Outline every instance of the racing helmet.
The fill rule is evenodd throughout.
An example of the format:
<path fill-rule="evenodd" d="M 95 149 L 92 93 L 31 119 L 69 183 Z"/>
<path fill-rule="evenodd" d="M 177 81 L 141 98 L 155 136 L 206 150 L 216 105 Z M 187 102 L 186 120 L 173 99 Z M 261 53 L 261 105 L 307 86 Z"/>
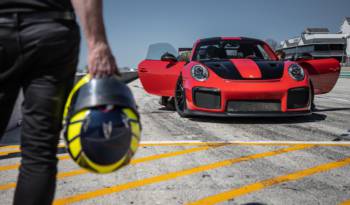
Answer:
<path fill-rule="evenodd" d="M 75 86 L 68 97 L 64 111 L 63 122 L 63 136 L 66 143 L 66 147 L 71 158 L 81 167 L 95 173 L 110 173 L 128 164 L 135 153 L 138 147 L 141 131 L 141 126 L 139 116 L 133 96 L 129 88 L 123 83 L 119 81 L 117 76 L 113 76 L 97 79 L 93 78 L 88 74 L 81 79 Z"/>

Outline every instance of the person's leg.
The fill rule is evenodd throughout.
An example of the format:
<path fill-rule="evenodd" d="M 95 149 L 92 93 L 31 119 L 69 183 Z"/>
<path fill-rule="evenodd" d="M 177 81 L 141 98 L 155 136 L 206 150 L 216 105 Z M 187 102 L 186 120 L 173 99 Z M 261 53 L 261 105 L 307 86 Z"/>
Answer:
<path fill-rule="evenodd" d="M 68 94 L 73 83 L 77 62 L 79 46 L 79 35 L 78 31 L 72 29 L 75 25 L 67 25 L 53 22 L 44 24 L 25 26 L 29 30 L 22 32 L 25 53 L 26 55 L 24 61 L 27 63 L 28 67 L 24 69 L 22 86 L 24 95 L 22 129 L 21 142 L 22 156 L 21 166 L 14 198 L 14 204 L 39 205 L 51 204 L 53 200 L 55 191 L 57 167 L 57 145 L 59 141 L 59 136 L 61 128 L 63 108 Z M 29 41 L 27 45 L 26 39 L 35 39 L 39 39 L 37 45 L 30 49 L 33 44 Z"/>
<path fill-rule="evenodd" d="M 62 114 L 62 110 L 65 102 L 67 91 L 70 87 L 71 83 L 64 81 L 57 84 L 48 80 L 43 77 L 31 81 L 29 85 L 25 87 L 24 92 L 23 116 L 21 144 L 22 152 L 22 160 L 20 170 L 20 174 L 18 178 L 18 185 L 16 191 L 14 204 L 51 204 L 54 195 L 57 167 L 57 160 L 56 156 L 57 148 L 61 126 Z"/>

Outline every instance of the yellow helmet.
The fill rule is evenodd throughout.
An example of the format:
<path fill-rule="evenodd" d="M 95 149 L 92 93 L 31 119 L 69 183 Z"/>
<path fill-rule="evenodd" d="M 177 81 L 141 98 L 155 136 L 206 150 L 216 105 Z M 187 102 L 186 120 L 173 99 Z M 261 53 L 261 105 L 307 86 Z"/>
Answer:
<path fill-rule="evenodd" d="M 141 132 L 141 127 L 139 115 L 137 111 L 136 104 L 130 90 L 124 83 L 120 82 L 116 76 L 112 76 L 98 79 L 91 78 L 89 74 L 81 79 L 75 86 L 71 92 L 66 103 L 63 120 L 63 133 L 68 152 L 73 160 L 80 166 L 92 172 L 99 173 L 110 173 L 128 164 L 138 148 Z"/>

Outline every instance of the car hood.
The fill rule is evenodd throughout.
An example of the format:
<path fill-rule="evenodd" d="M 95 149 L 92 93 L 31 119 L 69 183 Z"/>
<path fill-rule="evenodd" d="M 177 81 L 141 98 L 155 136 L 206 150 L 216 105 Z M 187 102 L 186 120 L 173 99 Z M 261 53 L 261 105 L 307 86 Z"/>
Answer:
<path fill-rule="evenodd" d="M 261 80 L 276 79 L 280 79 L 283 75 L 284 65 L 284 61 L 255 60 L 249 59 L 230 59 L 228 60 L 218 60 L 202 61 L 200 62 L 209 68 L 219 76 L 224 79 L 237 80 Z"/>

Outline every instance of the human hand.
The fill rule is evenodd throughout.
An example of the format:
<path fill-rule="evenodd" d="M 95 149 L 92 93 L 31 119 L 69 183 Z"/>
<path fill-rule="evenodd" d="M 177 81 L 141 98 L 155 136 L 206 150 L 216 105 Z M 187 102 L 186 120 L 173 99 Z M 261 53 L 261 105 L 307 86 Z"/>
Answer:
<path fill-rule="evenodd" d="M 90 75 L 97 78 L 109 76 L 115 74 L 119 76 L 121 75 L 118 69 L 117 64 L 113 55 L 108 45 L 106 44 L 98 44 L 100 45 L 96 45 L 92 46 L 89 50 L 88 61 L 88 67 Z"/>

